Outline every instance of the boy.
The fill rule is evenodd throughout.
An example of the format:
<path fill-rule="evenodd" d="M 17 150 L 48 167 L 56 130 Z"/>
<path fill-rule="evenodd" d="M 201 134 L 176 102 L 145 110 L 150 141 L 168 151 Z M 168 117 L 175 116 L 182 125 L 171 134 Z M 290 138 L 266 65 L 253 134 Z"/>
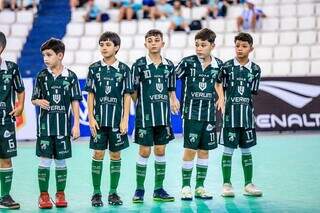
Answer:
<path fill-rule="evenodd" d="M 134 83 L 134 92 L 132 96 L 133 101 L 137 103 L 135 127 L 135 143 L 139 144 L 139 155 L 136 167 L 136 175 L 137 187 L 133 199 L 133 203 L 142 203 L 144 198 L 144 183 L 146 174 L 147 162 L 151 152 L 151 147 L 154 146 L 155 162 L 155 184 L 153 198 L 156 201 L 174 201 L 174 197 L 170 196 L 163 188 L 163 181 L 165 177 L 165 169 L 166 165 L 165 154 L 165 147 L 174 137 L 170 123 L 170 104 L 172 112 L 177 113 L 179 109 L 179 103 L 176 98 L 175 91 L 176 81 L 173 63 L 167 59 L 161 56 L 161 50 L 164 46 L 163 35 L 161 31 L 152 28 L 145 36 L 145 46 L 148 51 L 147 56 L 139 58 L 133 65 L 132 70 L 132 75 Z"/>
<path fill-rule="evenodd" d="M 9 193 L 11 188 L 13 171 L 11 158 L 17 156 L 16 144 L 15 127 L 15 117 L 19 116 L 23 113 L 25 95 L 23 82 L 21 78 L 19 70 L 18 65 L 13 62 L 4 60 L 0 57 L 0 127 L 0 175 L 1 189 L 0 208 L 15 209 L 19 209 L 20 205 L 12 199 Z M 0 31 L 0 56 L 4 50 L 6 46 L 6 38 L 4 34 Z M 16 94 L 18 99 L 18 105 L 16 105 L 15 100 Z"/>
<path fill-rule="evenodd" d="M 122 205 L 122 202 L 117 193 L 117 188 L 120 176 L 121 160 L 119 152 L 129 146 L 127 135 L 129 111 L 130 107 L 131 99 L 130 93 L 132 93 L 131 71 L 129 67 L 123 63 L 117 60 L 116 55 L 120 47 L 120 38 L 115 32 L 105 32 L 100 36 L 99 41 L 100 51 L 103 59 L 92 64 L 89 69 L 85 90 L 88 92 L 88 113 L 90 127 L 92 136 L 90 142 L 90 148 L 94 150 L 92 161 L 92 178 L 94 190 L 92 198 L 92 206 L 103 206 L 101 199 L 101 193 L 100 189 L 104 155 L 109 145 L 110 167 L 110 189 L 108 199 L 109 205 Z"/>
<path fill-rule="evenodd" d="M 67 174 L 66 159 L 71 157 L 71 149 L 70 132 L 74 140 L 78 138 L 80 134 L 79 129 L 79 103 L 82 99 L 81 92 L 76 74 L 63 66 L 62 61 L 65 50 L 65 46 L 60 39 L 51 38 L 41 46 L 41 51 L 47 68 L 39 72 L 36 79 L 32 97 L 32 103 L 36 106 L 40 107 L 38 118 L 36 154 L 40 159 L 38 171 L 38 178 L 40 193 L 38 204 L 39 208 L 52 208 L 53 205 L 48 192 L 50 169 L 52 159 L 55 159 L 56 170 L 55 171 L 57 192 L 55 198 L 55 203 L 56 207 L 67 207 L 67 203 L 64 192 L 66 184 Z M 73 114 L 73 128 L 71 129 L 71 106 Z"/>
<path fill-rule="evenodd" d="M 242 163 L 244 174 L 245 183 L 244 194 L 251 196 L 261 196 L 262 192 L 252 182 L 252 158 L 250 148 L 251 147 L 256 145 L 256 134 L 254 124 L 253 103 L 252 94 L 257 95 L 261 71 L 260 67 L 249 59 L 249 55 L 253 48 L 253 39 L 249 33 L 240 33 L 234 38 L 235 45 L 236 57 L 224 63 L 218 80 L 223 83 L 223 87 L 225 92 L 225 108 L 223 118 L 223 125 L 220 136 L 221 135 L 219 143 L 224 146 L 224 150 L 222 158 L 223 188 L 222 196 L 227 197 L 233 197 L 234 193 L 230 179 L 231 175 L 231 167 L 233 151 L 239 146 L 242 152 Z"/>
<path fill-rule="evenodd" d="M 212 199 L 211 195 L 204 187 L 204 182 L 206 177 L 208 164 L 209 150 L 217 149 L 216 130 L 216 124 L 215 97 L 217 92 L 219 99 L 217 103 L 218 110 L 222 110 L 224 102 L 223 97 L 223 90 L 222 85 L 216 82 L 221 67 L 223 62 L 219 59 L 210 55 L 215 46 L 215 42 L 216 34 L 210 29 L 204 28 L 197 33 L 195 37 L 195 44 L 196 54 L 185 58 L 179 63 L 176 69 L 177 77 L 181 79 L 183 84 L 183 108 L 182 113 L 184 124 L 184 152 L 182 170 L 182 183 L 181 200 L 192 200 L 192 196 L 190 184 L 190 180 L 192 175 L 193 161 L 197 153 L 197 165 L 195 194 L 195 198 L 204 199 Z"/>

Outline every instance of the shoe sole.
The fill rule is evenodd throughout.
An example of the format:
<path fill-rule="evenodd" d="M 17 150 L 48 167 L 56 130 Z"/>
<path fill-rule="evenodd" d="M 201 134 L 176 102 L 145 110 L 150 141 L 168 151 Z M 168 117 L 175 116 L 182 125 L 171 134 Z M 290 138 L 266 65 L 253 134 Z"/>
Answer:
<path fill-rule="evenodd" d="M 181 198 L 182 201 L 192 201 L 194 199 L 190 198 Z"/>
<path fill-rule="evenodd" d="M 66 208 L 68 206 L 66 205 L 54 205 L 58 208 Z"/>
<path fill-rule="evenodd" d="M 19 205 L 13 206 L 8 207 L 6 206 L 0 205 L 0 209 L 20 209 L 20 205 L 18 206 Z"/>
<path fill-rule="evenodd" d="M 246 193 L 243 193 L 244 196 L 253 197 L 262 197 L 263 194 L 262 193 L 260 194 L 253 194 L 245 192 Z"/>
<path fill-rule="evenodd" d="M 137 204 L 145 202 L 142 200 L 132 200 L 133 203 L 137 203 Z"/>
<path fill-rule="evenodd" d="M 93 207 L 102 207 L 104 205 L 102 204 L 92 204 Z"/>
<path fill-rule="evenodd" d="M 209 200 L 213 199 L 213 197 L 212 196 L 208 197 L 196 196 L 195 197 L 196 199 Z"/>
<path fill-rule="evenodd" d="M 154 201 L 163 202 L 174 202 L 175 201 L 174 197 L 173 199 L 169 199 L 157 198 L 153 198 Z"/>
<path fill-rule="evenodd" d="M 114 206 L 119 206 L 124 204 L 122 203 L 120 203 L 108 202 L 108 204 Z"/>
<path fill-rule="evenodd" d="M 232 198 L 236 196 L 233 194 L 221 194 L 222 198 L 223 197 L 229 198 L 227 197 Z"/>
<path fill-rule="evenodd" d="M 40 209 L 52 209 L 53 206 L 43 206 L 41 207 L 39 206 Z"/>

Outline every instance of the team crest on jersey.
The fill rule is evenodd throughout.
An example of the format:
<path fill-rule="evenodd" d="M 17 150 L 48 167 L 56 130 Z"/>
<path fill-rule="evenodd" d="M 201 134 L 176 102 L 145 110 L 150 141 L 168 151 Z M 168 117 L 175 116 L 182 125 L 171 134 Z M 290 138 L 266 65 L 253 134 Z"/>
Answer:
<path fill-rule="evenodd" d="M 4 74 L 2 78 L 4 83 L 6 84 L 10 83 L 11 78 L 12 80 L 12 75 L 8 74 Z"/>
<path fill-rule="evenodd" d="M 64 90 L 67 90 L 70 85 L 70 82 L 69 82 L 65 80 L 63 82 L 63 86 Z"/>
<path fill-rule="evenodd" d="M 244 88 L 245 90 L 244 86 L 238 86 L 238 93 L 241 95 L 245 94 L 244 93 Z"/>
<path fill-rule="evenodd" d="M 198 135 L 193 133 L 190 133 L 189 136 L 189 141 L 192 143 L 196 142 L 196 141 L 198 137 Z"/>
<path fill-rule="evenodd" d="M 207 83 L 205 82 L 199 82 L 199 88 L 202 92 L 203 91 L 206 89 L 207 85 Z"/>
<path fill-rule="evenodd" d="M 214 128 L 214 126 L 210 124 L 208 124 L 206 128 L 206 131 L 212 131 Z"/>
<path fill-rule="evenodd" d="M 5 131 L 3 137 L 5 138 L 9 138 L 12 134 L 10 131 L 6 130 Z"/>
<path fill-rule="evenodd" d="M 228 134 L 228 140 L 232 142 L 235 140 L 236 136 L 236 134 L 231 132 Z"/>
<path fill-rule="evenodd" d="M 97 134 L 95 138 L 94 136 L 94 139 L 93 139 L 95 143 L 99 142 L 97 141 L 101 139 L 101 134 Z"/>
<path fill-rule="evenodd" d="M 250 73 L 248 73 L 248 81 L 251 82 L 253 81 L 254 75 Z"/>
<path fill-rule="evenodd" d="M 138 134 L 139 138 L 144 138 L 144 137 L 146 134 L 146 130 L 142 129 L 139 129 Z"/>
<path fill-rule="evenodd" d="M 108 84 L 105 88 L 105 93 L 108 95 L 111 91 L 111 86 L 109 85 Z"/>
<path fill-rule="evenodd" d="M 40 143 L 41 150 L 42 149 L 44 150 L 47 149 L 48 145 L 49 147 L 50 142 L 45 140 L 41 140 Z"/>
<path fill-rule="evenodd" d="M 59 103 L 61 99 L 61 95 L 59 94 L 53 94 L 53 100 L 57 105 Z"/>
<path fill-rule="evenodd" d="M 124 76 L 120 73 L 115 73 L 115 77 L 117 82 L 121 82 L 121 81 L 123 77 Z"/>
<path fill-rule="evenodd" d="M 156 83 L 156 88 L 161 94 L 163 90 L 163 83 Z"/>

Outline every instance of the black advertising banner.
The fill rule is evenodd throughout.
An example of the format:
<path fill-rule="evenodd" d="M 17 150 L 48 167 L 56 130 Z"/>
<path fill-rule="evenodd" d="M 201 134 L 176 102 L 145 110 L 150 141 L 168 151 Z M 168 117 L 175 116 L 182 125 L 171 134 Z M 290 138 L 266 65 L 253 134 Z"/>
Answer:
<path fill-rule="evenodd" d="M 259 89 L 259 93 L 254 99 L 256 122 L 256 127 L 258 131 L 287 131 L 310 130 L 320 130 L 320 77 L 269 77 L 261 80 Z"/>

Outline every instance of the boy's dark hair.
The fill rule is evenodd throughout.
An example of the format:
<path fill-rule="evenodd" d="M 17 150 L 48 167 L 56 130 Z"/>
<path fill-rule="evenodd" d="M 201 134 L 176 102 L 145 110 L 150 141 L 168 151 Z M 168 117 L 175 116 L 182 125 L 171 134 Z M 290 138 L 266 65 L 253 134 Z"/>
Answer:
<path fill-rule="evenodd" d="M 253 44 L 253 39 L 252 37 L 249 33 L 241 32 L 236 36 L 235 37 L 234 41 L 236 44 L 236 41 L 241 41 L 248 42 L 251 47 Z"/>
<path fill-rule="evenodd" d="M 0 47 L 4 49 L 6 46 L 6 37 L 4 33 L 0 31 Z"/>
<path fill-rule="evenodd" d="M 163 41 L 163 34 L 160 30 L 154 29 L 149 30 L 147 33 L 146 32 L 145 39 L 146 39 L 152 36 L 160 36 Z"/>
<path fill-rule="evenodd" d="M 215 32 L 214 32 L 211 30 L 207 28 L 204 28 L 200 30 L 195 36 L 195 40 L 199 40 L 198 39 L 203 41 L 207 41 L 212 44 L 213 43 L 215 42 L 216 36 Z"/>
<path fill-rule="evenodd" d="M 64 55 L 65 50 L 65 46 L 63 42 L 59 39 L 54 38 L 50 38 L 50 39 L 46 41 L 46 42 L 42 44 L 40 50 L 41 48 L 41 52 L 45 50 L 51 49 L 52 50 L 57 54 L 59 53 L 63 53 Z"/>
<path fill-rule="evenodd" d="M 121 42 L 121 40 L 118 34 L 113 32 L 108 31 L 106 32 L 105 32 L 100 36 L 99 41 L 99 45 L 101 41 L 108 41 L 108 40 L 112 42 L 114 45 L 115 46 L 120 46 Z"/>

